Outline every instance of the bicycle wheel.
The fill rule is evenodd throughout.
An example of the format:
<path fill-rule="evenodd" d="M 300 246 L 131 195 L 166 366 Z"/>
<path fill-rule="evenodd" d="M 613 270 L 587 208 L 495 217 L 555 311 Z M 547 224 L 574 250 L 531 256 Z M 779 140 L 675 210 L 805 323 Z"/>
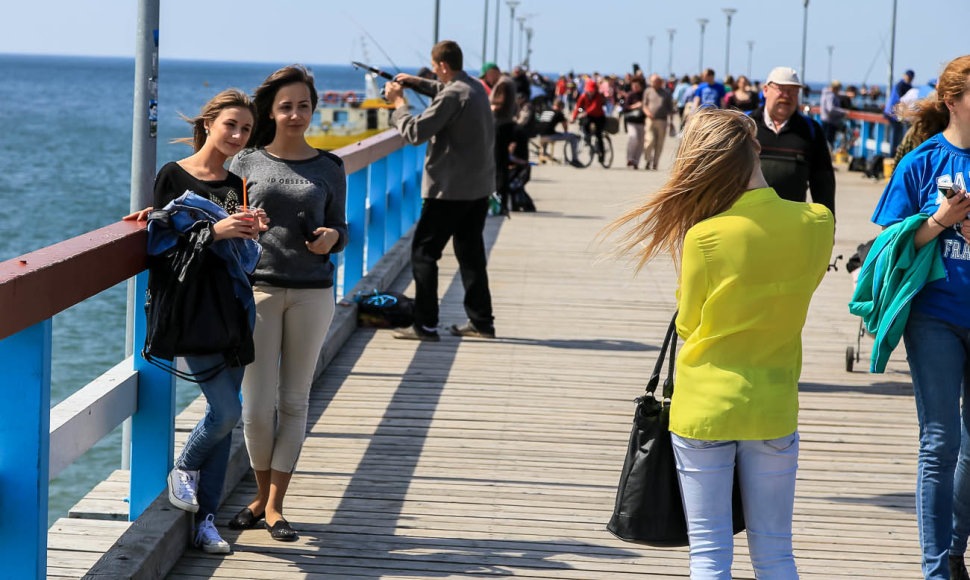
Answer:
<path fill-rule="evenodd" d="M 609 168 L 612 164 L 613 160 L 613 149 L 610 137 L 604 133 L 602 137 L 602 153 L 599 159 L 600 164 L 605 168 Z"/>
<path fill-rule="evenodd" d="M 594 157 L 593 148 L 589 141 L 584 138 L 577 145 L 576 149 L 578 158 L 573 160 L 572 149 L 568 142 L 564 144 L 564 158 L 567 163 L 578 165 L 585 168 L 589 166 L 592 162 Z"/>

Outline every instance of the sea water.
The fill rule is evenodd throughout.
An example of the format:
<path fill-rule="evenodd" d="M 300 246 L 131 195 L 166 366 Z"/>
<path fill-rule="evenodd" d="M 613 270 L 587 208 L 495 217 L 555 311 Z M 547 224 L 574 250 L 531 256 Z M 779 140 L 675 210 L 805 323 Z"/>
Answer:
<path fill-rule="evenodd" d="M 116 222 L 129 211 L 134 65 L 133 59 L 0 55 L 0 262 Z M 51 405 L 54 405 L 124 359 L 126 285 L 122 283 L 53 317 Z M 190 127 L 178 114 L 194 116 L 208 99 L 226 88 L 236 87 L 251 93 L 271 72 L 289 63 L 265 64 L 162 60 L 159 64 L 157 167 L 193 153 L 189 145 L 168 143 L 175 138 L 191 136 Z M 121 435 L 119 427 L 50 483 L 49 525 L 68 511 L 89 490 L 121 465 Z M 364 75 L 349 66 L 308 64 L 315 76 L 318 91 L 364 91 Z M 199 395 L 196 385 L 179 382 L 177 389 L 178 411 Z"/>

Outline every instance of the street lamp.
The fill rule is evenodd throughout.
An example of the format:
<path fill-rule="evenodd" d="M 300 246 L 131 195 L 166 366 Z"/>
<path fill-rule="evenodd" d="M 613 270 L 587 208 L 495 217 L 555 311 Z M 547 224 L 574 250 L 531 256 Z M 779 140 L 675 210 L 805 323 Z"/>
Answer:
<path fill-rule="evenodd" d="M 437 44 L 439 37 L 439 20 L 440 4 L 440 0 L 435 0 L 435 6 L 433 24 L 434 28 L 433 32 L 434 44 Z"/>
<path fill-rule="evenodd" d="M 730 8 L 726 8 L 722 10 L 725 14 L 727 19 L 726 37 L 725 64 L 724 76 L 729 75 L 730 57 L 730 33 L 732 18 L 737 11 L 736 9 Z"/>
<path fill-rule="evenodd" d="M 652 75 L 654 71 L 653 66 L 653 43 L 655 37 L 651 35 L 647 37 L 648 43 L 648 68 L 647 73 Z"/>
<path fill-rule="evenodd" d="M 507 70 L 510 71 L 512 67 L 513 55 L 514 26 L 515 16 L 515 9 L 521 2 L 517 0 L 507 0 L 506 3 L 510 9 L 509 47 L 509 62 Z"/>
<path fill-rule="evenodd" d="M 669 74 L 673 74 L 672 60 L 673 48 L 673 42 L 676 29 L 670 27 L 667 31 L 669 35 L 669 41 L 668 64 Z"/>
<path fill-rule="evenodd" d="M 827 45 L 828 55 L 828 81 L 831 85 L 833 79 L 832 74 L 832 58 L 834 47 L 833 45 Z"/>
<path fill-rule="evenodd" d="M 499 26 L 500 10 L 501 0 L 496 0 L 495 17 L 494 35 L 493 50 L 493 57 L 492 62 L 497 63 L 498 55 L 499 33 Z"/>
<path fill-rule="evenodd" d="M 524 50 L 523 33 L 524 35 L 524 23 L 526 20 L 525 16 L 521 16 L 515 19 L 519 22 L 519 39 L 520 45 L 519 64 L 521 64 L 524 60 L 523 52 Z"/>
<path fill-rule="evenodd" d="M 485 0 L 484 5 L 483 33 L 482 50 L 482 67 L 487 59 L 487 44 L 488 22 L 488 0 Z"/>
<path fill-rule="evenodd" d="M 889 59 L 888 81 L 886 95 L 887 101 L 891 97 L 893 89 L 894 77 L 894 61 L 895 45 L 896 27 L 897 1 L 893 0 L 893 4 L 891 30 L 891 39 Z"/>
<path fill-rule="evenodd" d="M 750 81 L 752 78 L 752 61 L 753 49 L 756 42 L 752 40 L 747 41 L 748 47 L 748 56 L 747 75 Z"/>
<path fill-rule="evenodd" d="M 803 32 L 801 63 L 801 71 L 800 69 L 801 81 L 804 83 L 807 79 L 805 71 L 807 40 L 807 30 L 808 12 L 809 0 L 804 0 Z"/>
<path fill-rule="evenodd" d="M 697 71 L 700 72 L 703 70 L 704 42 L 705 28 L 710 19 L 700 18 L 696 20 L 700 25 L 700 41 L 699 56 L 698 67 Z"/>
<path fill-rule="evenodd" d="M 525 31 L 526 33 L 526 37 L 527 47 L 525 60 L 524 65 L 526 69 L 531 69 L 531 44 L 533 33 L 533 27 L 526 27 Z"/>

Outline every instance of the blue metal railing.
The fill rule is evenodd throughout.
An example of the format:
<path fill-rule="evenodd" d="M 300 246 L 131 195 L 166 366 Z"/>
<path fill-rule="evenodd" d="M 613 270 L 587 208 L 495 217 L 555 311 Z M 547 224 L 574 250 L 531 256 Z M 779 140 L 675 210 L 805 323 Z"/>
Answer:
<path fill-rule="evenodd" d="M 0 423 L 0 505 L 10 515 L 0 526 L 0 555 L 5 563 L 3 576 L 13 578 L 46 577 L 46 559 L 49 479 L 57 475 L 48 467 L 53 464 L 63 468 L 94 444 L 86 444 L 67 450 L 51 444 L 52 436 L 62 440 L 79 431 L 95 443 L 128 417 L 132 418 L 129 520 L 135 520 L 163 490 L 173 461 L 175 394 L 173 376 L 149 364 L 138 353 L 109 371 L 112 379 L 98 379 L 77 392 L 101 389 L 93 402 L 57 422 L 62 433 L 51 432 L 51 418 L 63 405 L 50 409 L 51 342 L 51 316 L 135 274 L 137 297 L 143 296 L 147 287 L 147 270 L 117 268 L 96 290 L 81 295 L 73 304 L 51 298 L 65 291 L 63 285 L 51 284 L 41 296 L 17 291 L 38 280 L 36 269 L 20 275 L 20 265 L 43 261 L 47 248 L 0 264 L 0 312 L 18 312 L 25 303 L 52 302 L 39 310 L 47 313 L 36 320 L 0 323 L 0 362 L 6 373 L 0 388 L 0 400 L 4 400 L 5 420 Z M 344 158 L 347 175 L 347 215 L 351 240 L 339 259 L 343 267 L 337 289 L 340 296 L 349 292 L 420 215 L 420 188 L 424 146 L 406 146 L 396 132 L 389 131 L 335 152 Z M 144 231 L 131 226 L 119 236 L 126 252 L 145 252 Z M 144 344 L 146 320 L 142 314 L 134 318 L 134 345 Z M 79 257 L 69 255 L 51 267 L 66 269 Z M 103 246 L 90 245 L 85 249 L 97 253 Z M 109 226 L 113 233 L 124 228 Z"/>

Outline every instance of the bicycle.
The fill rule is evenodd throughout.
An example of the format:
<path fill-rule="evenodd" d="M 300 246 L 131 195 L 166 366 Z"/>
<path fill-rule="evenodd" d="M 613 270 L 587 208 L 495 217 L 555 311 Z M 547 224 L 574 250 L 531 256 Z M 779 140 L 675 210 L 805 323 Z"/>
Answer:
<path fill-rule="evenodd" d="M 608 134 L 605 129 L 601 132 L 602 140 L 594 145 L 595 137 L 589 130 L 589 122 L 584 120 L 581 125 L 583 135 L 581 141 L 577 146 L 577 158 L 572 160 L 572 152 L 570 147 L 565 148 L 564 157 L 566 161 L 585 168 L 591 165 L 594 158 L 598 158 L 601 165 L 605 168 L 609 168 L 612 164 L 614 156 L 612 142 Z"/>

